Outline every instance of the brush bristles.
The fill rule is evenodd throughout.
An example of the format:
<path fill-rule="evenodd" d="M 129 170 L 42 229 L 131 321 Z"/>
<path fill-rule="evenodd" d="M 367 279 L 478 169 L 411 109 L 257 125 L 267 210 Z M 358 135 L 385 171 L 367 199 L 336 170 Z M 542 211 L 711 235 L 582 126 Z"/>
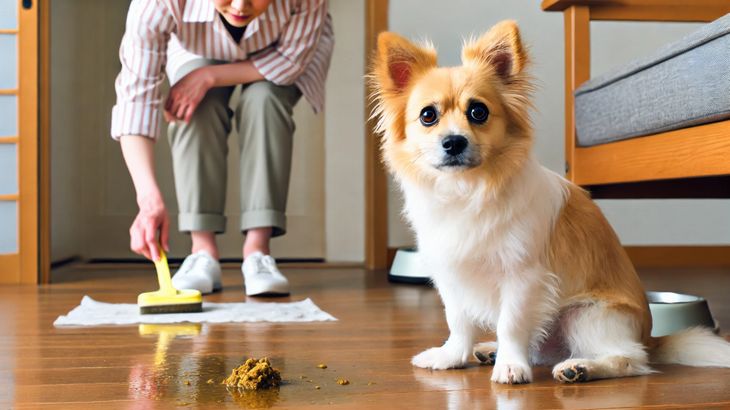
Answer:
<path fill-rule="evenodd" d="M 195 313 L 202 312 L 202 303 L 188 303 L 186 304 L 156 305 L 152 306 L 140 306 L 140 314 L 154 314 L 177 313 Z"/>

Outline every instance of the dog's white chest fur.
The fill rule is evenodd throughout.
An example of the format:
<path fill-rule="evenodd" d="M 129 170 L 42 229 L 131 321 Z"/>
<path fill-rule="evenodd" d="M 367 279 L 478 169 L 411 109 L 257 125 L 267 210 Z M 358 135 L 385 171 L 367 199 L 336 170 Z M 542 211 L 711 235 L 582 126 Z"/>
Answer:
<path fill-rule="evenodd" d="M 426 189 L 403 182 L 402 187 L 406 198 L 405 213 L 417 235 L 419 251 L 425 266 L 444 299 L 456 298 L 469 317 L 483 326 L 493 327 L 500 311 L 499 305 L 504 296 L 500 294 L 506 282 L 517 280 L 538 264 L 550 235 L 554 221 L 563 205 L 565 194 L 562 178 L 546 170 L 531 160 L 502 195 L 495 199 L 483 184 L 454 183 L 455 177 L 438 182 L 435 189 Z"/>

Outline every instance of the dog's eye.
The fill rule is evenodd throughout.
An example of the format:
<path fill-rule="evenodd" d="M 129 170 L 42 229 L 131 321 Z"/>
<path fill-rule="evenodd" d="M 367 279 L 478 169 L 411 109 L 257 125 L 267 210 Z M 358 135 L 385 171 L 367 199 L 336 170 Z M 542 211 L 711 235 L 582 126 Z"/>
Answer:
<path fill-rule="evenodd" d="M 467 117 L 470 122 L 481 124 L 485 122 L 489 115 L 489 111 L 486 105 L 482 103 L 478 102 L 474 102 L 469 105 L 466 113 Z"/>
<path fill-rule="evenodd" d="M 438 116 L 435 108 L 431 106 L 422 109 L 420 116 L 420 121 L 423 125 L 428 127 L 433 125 L 437 122 Z"/>

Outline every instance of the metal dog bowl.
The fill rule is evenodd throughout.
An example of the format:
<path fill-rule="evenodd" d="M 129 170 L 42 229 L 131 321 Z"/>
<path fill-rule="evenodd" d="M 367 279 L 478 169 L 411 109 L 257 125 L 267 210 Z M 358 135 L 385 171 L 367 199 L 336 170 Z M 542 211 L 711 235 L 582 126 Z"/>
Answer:
<path fill-rule="evenodd" d="M 717 333 L 719 329 L 714 320 L 709 309 L 707 302 L 704 298 L 697 296 L 668 292 L 647 292 L 647 296 L 652 317 L 653 325 L 651 336 L 656 337 L 668 335 L 689 327 L 700 326 L 708 327 L 712 329 Z"/>

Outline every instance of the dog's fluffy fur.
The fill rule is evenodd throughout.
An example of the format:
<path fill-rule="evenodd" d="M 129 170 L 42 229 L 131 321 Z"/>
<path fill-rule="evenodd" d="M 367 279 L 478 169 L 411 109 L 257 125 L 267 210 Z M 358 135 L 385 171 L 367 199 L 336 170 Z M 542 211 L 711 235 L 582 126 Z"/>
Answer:
<path fill-rule="evenodd" d="M 443 346 L 429 349 L 411 359 L 415 366 L 436 369 L 463 367 L 473 352 L 485 362 L 496 356 L 491 380 L 500 383 L 523 383 L 532 381 L 530 364 L 554 364 L 553 375 L 558 381 L 571 382 L 651 373 L 648 361 L 694 365 L 730 367 L 730 344 L 705 329 L 694 329 L 658 339 L 650 337 L 651 319 L 644 291 L 634 269 L 608 222 L 583 190 L 539 165 L 531 154 L 533 138 L 529 116 L 532 81 L 525 69 L 529 60 L 515 23 L 507 20 L 463 46 L 461 67 L 438 67 L 436 53 L 431 45 L 416 45 L 393 33 L 381 33 L 371 77 L 384 161 L 399 182 L 405 196 L 405 214 L 417 234 L 418 245 L 444 303 L 450 336 Z M 480 329 L 495 330 L 499 343 L 473 344 Z M 448 154 L 446 138 L 455 136 L 469 144 L 461 151 Z M 484 104 L 490 113 L 484 122 L 468 117 L 475 104 Z"/>

